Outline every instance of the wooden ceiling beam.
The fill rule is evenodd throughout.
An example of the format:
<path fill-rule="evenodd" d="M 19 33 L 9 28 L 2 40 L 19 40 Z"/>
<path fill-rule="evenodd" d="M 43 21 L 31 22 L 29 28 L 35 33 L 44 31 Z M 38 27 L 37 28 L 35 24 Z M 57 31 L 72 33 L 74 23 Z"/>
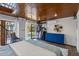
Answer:
<path fill-rule="evenodd" d="M 0 6 L 0 11 L 10 13 L 14 12 L 13 11 L 13 10 L 5 7 Z"/>
<path fill-rule="evenodd" d="M 19 18 L 23 18 L 27 20 L 34 21 L 36 22 L 36 20 L 26 17 L 22 17 L 18 15 L 13 14 L 0 11 L 0 14 L 6 15 L 18 18 L 21 17 Z"/>

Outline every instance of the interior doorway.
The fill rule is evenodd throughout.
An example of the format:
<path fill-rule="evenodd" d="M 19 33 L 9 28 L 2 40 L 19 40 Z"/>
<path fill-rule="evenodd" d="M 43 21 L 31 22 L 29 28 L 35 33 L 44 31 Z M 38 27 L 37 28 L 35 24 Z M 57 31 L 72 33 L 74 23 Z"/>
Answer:
<path fill-rule="evenodd" d="M 37 26 L 36 23 L 30 22 L 32 21 L 27 21 L 25 25 L 25 40 L 36 39 L 37 38 L 37 34 L 36 29 L 37 31 L 36 26 Z"/>

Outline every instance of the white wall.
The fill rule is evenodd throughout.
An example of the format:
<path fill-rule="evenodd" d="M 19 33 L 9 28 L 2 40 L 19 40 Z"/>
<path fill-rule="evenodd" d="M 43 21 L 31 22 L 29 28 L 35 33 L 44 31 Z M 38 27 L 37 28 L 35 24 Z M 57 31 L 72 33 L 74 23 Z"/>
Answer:
<path fill-rule="evenodd" d="M 77 50 L 79 53 L 79 12 L 78 10 L 77 17 Z"/>
<path fill-rule="evenodd" d="M 26 39 L 25 38 L 25 24 L 26 20 L 22 18 L 20 18 L 18 19 L 19 23 L 18 27 L 19 25 L 18 29 L 19 27 L 19 38 L 22 40 Z"/>
<path fill-rule="evenodd" d="M 16 23 L 15 27 L 16 25 L 15 30 L 16 36 L 19 37 L 19 21 L 17 19 Z"/>
<path fill-rule="evenodd" d="M 61 24 L 59 25 L 63 26 L 63 29 L 61 33 L 63 33 L 65 36 L 65 44 L 67 44 L 75 46 L 77 45 L 77 39 L 76 35 L 77 37 L 76 33 L 76 29 L 77 31 L 76 26 L 76 19 L 75 19 L 72 17 L 68 17 L 66 18 L 62 18 L 54 20 L 48 21 L 47 22 L 47 32 L 52 33 L 57 33 L 52 29 L 54 29 L 54 25 L 57 24 Z"/>

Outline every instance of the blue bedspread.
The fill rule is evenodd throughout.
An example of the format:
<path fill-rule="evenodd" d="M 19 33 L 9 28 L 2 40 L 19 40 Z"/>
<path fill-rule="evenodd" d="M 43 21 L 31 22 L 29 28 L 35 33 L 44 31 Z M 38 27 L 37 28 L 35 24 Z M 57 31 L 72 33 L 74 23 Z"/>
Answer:
<path fill-rule="evenodd" d="M 16 55 L 12 49 L 11 49 L 9 45 L 5 45 L 7 46 L 0 46 L 0 56 L 16 56 Z"/>

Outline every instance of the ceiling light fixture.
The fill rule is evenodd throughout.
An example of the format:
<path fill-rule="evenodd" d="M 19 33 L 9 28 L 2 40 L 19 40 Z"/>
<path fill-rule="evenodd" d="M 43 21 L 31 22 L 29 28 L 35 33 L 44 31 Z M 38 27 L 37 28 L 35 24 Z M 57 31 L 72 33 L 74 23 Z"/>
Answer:
<path fill-rule="evenodd" d="M 55 13 L 54 15 L 56 18 L 57 14 L 57 13 Z"/>
<path fill-rule="evenodd" d="M 40 20 L 40 17 L 37 19 Z"/>

